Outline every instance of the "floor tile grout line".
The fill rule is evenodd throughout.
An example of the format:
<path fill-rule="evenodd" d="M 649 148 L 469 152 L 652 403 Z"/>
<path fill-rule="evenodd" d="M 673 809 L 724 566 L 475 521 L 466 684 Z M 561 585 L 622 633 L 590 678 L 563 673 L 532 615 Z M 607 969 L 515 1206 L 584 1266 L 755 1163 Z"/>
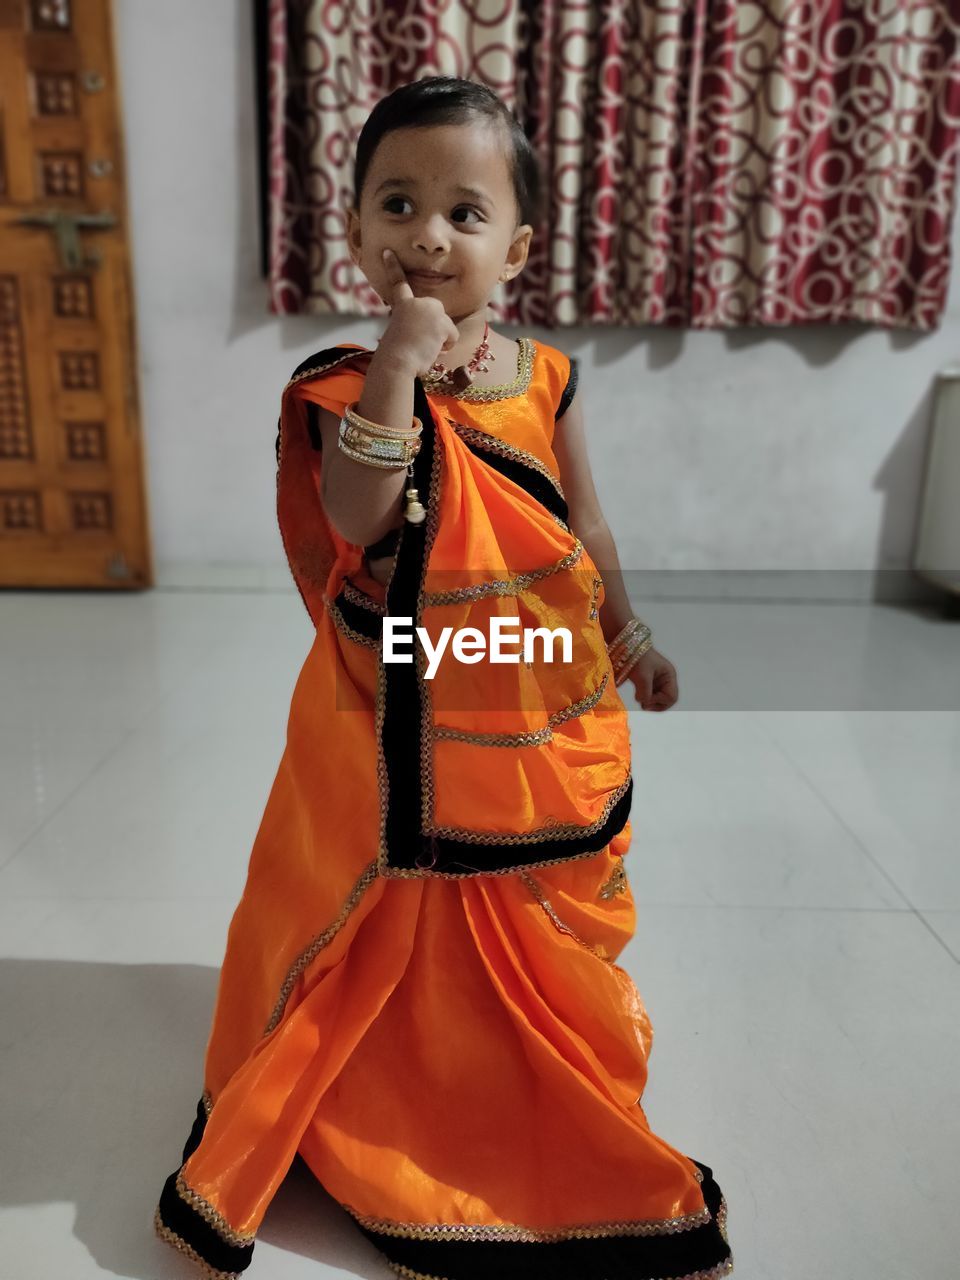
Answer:
<path fill-rule="evenodd" d="M 960 959 L 926 920 L 920 911 L 886 869 L 878 861 L 870 849 L 850 826 L 797 760 L 793 758 L 779 740 L 761 723 L 760 730 L 824 807 L 854 842 L 875 869 L 890 885 L 906 904 L 907 908 L 920 922 L 947 953 L 955 963 L 960 964 Z"/>
<path fill-rule="evenodd" d="M 134 726 L 128 728 L 121 738 L 97 760 L 89 772 L 79 779 L 74 787 L 66 794 L 61 799 L 21 841 L 0 865 L 0 875 L 20 854 L 27 846 L 67 804 L 71 802 L 84 786 L 94 779 L 106 763 L 110 761 L 131 737 L 138 731 L 140 726 Z"/>
<path fill-rule="evenodd" d="M 912 912 L 917 915 L 921 922 L 954 960 L 960 966 L 960 955 L 956 954 L 945 940 L 937 933 L 932 924 L 923 913 L 921 910 L 914 908 Z"/>

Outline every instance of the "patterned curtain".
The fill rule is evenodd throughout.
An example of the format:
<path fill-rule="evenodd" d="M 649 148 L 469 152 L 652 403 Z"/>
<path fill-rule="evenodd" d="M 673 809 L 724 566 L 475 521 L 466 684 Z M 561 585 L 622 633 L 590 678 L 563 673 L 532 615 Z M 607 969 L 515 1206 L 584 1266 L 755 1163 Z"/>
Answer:
<path fill-rule="evenodd" d="M 697 37 L 697 119 L 690 152 L 692 166 L 690 319 L 693 327 L 858 322 L 924 330 L 937 328 L 946 301 L 960 121 L 960 4 L 915 0 L 819 0 L 763 4 L 705 1 L 703 35 Z"/>
<path fill-rule="evenodd" d="M 548 190 L 546 218 L 534 234 L 525 271 L 494 294 L 490 310 L 494 322 L 551 327 L 587 323 L 705 328 L 855 321 L 920 329 L 936 328 L 946 300 L 960 124 L 960 5 L 919 0 L 591 0 L 260 0 L 267 8 L 260 35 L 267 116 L 265 170 L 270 312 L 386 316 L 387 310 L 348 258 L 341 210 L 352 198 L 352 151 L 371 106 L 400 84 L 431 74 L 453 74 L 486 82 L 514 109 L 540 158 Z"/>

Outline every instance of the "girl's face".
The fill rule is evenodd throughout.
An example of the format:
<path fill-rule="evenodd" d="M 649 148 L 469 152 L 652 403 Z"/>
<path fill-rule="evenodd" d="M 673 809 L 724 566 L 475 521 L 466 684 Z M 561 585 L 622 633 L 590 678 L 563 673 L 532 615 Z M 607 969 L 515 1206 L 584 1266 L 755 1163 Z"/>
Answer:
<path fill-rule="evenodd" d="M 394 129 L 376 147 L 364 181 L 359 209 L 347 210 L 347 238 L 351 256 L 383 301 L 389 305 L 389 288 L 382 258 L 384 247 L 393 249 L 416 296 L 437 296 L 454 322 L 484 311 L 497 283 L 514 277 L 524 266 L 533 229 L 529 224 L 516 226 L 517 206 L 507 160 L 505 135 L 498 127 L 480 123 Z M 422 279 L 411 273 L 419 269 L 441 273 L 443 279 Z"/>

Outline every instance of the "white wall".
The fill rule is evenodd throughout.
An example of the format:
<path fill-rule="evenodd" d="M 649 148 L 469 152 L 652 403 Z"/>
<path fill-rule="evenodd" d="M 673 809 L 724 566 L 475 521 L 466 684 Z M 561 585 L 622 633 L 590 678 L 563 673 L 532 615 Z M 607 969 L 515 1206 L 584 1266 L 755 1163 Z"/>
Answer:
<path fill-rule="evenodd" d="M 850 326 L 705 332 L 581 327 L 527 332 L 578 357 L 596 485 L 633 592 L 643 575 L 643 595 L 722 595 L 742 580 L 730 570 L 848 570 L 854 572 L 772 573 L 745 588 L 753 594 L 871 597 L 873 570 L 908 567 L 921 482 L 933 375 L 959 354 L 960 292 L 955 273 L 941 330 L 926 335 Z M 124 106 L 147 475 L 158 586 L 237 583 L 290 584 L 275 517 L 275 438 L 280 391 L 298 362 L 313 351 L 345 340 L 374 345 L 383 322 L 344 317 L 271 317 L 259 271 L 253 36 L 249 4 L 215 0 L 116 0 L 117 41 Z M 910 575 L 894 574 L 891 595 L 911 587 Z M 959 219 L 953 245 L 960 256 Z"/>

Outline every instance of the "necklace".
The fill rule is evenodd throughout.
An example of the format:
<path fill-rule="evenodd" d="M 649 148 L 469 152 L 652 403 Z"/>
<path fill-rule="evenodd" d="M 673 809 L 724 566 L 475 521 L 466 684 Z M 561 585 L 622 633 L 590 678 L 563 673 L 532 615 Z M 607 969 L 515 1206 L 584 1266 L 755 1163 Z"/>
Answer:
<path fill-rule="evenodd" d="M 472 384 L 478 371 L 486 371 L 490 368 L 488 362 L 496 359 L 488 344 L 489 322 L 485 321 L 483 337 L 472 357 L 466 364 L 461 364 L 450 372 L 438 359 L 431 367 L 428 373 L 422 380 L 424 385 L 436 390 L 451 388 L 456 392 L 462 392 Z"/>

